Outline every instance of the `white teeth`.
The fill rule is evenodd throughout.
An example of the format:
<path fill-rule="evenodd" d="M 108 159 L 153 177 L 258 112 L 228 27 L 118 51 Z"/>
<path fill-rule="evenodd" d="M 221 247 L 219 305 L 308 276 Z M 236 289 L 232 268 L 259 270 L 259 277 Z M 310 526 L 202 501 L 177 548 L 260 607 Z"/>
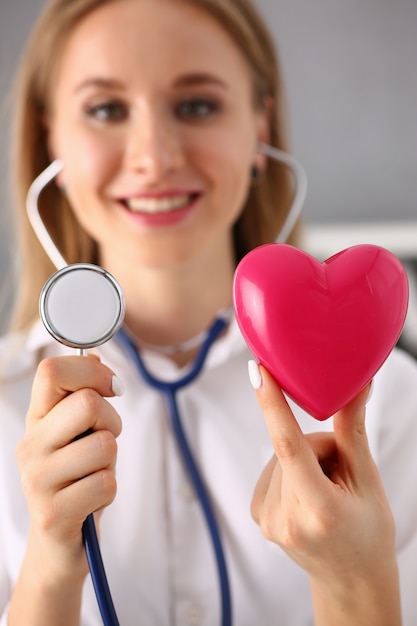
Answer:
<path fill-rule="evenodd" d="M 136 212 L 154 213 L 167 212 L 186 206 L 190 201 L 190 195 L 183 195 L 181 196 L 158 198 L 132 198 L 126 200 L 126 204 L 131 211 Z"/>

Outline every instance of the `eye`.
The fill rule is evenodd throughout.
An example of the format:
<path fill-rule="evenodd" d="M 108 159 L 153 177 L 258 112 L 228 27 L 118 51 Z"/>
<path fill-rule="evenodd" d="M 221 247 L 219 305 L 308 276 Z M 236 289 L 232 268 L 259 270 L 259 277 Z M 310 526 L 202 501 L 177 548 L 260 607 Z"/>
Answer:
<path fill-rule="evenodd" d="M 220 111 L 220 105 L 212 99 L 204 98 L 195 98 L 180 102 L 177 108 L 177 113 L 179 117 L 184 119 L 191 118 L 197 118 L 197 119 L 209 117 Z"/>
<path fill-rule="evenodd" d="M 108 101 L 102 102 L 87 107 L 85 111 L 87 116 L 99 121 L 119 122 L 127 118 L 128 112 L 127 107 L 123 103 L 115 101 Z"/>

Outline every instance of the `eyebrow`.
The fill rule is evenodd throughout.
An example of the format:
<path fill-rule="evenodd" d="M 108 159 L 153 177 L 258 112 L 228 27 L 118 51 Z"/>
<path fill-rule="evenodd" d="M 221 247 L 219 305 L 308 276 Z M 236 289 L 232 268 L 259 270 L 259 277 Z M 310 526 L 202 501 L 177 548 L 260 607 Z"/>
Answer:
<path fill-rule="evenodd" d="M 80 83 L 75 87 L 74 92 L 76 93 L 85 89 L 93 87 L 119 89 L 123 89 L 124 85 L 121 81 L 99 77 L 93 77 L 85 80 Z"/>
<path fill-rule="evenodd" d="M 221 79 L 221 78 L 209 73 L 192 73 L 190 74 L 186 74 L 180 77 L 174 81 L 174 86 L 191 86 L 205 84 L 210 84 L 219 86 L 223 88 L 227 88 L 227 83 Z"/>
<path fill-rule="evenodd" d="M 205 85 L 214 85 L 226 89 L 228 85 L 220 78 L 208 73 L 191 73 L 179 77 L 173 82 L 174 87 L 183 87 Z M 80 83 L 75 87 L 74 92 L 76 93 L 85 89 L 92 88 L 123 89 L 125 85 L 122 81 L 116 79 L 100 77 L 91 77 L 93 78 L 88 78 Z"/>

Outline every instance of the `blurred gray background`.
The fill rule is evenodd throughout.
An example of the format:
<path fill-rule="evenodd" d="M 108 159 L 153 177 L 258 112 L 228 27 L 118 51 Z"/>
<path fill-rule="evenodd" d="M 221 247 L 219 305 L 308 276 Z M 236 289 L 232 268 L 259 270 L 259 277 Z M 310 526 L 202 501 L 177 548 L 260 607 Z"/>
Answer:
<path fill-rule="evenodd" d="M 282 61 L 290 105 L 293 152 L 305 166 L 309 181 L 309 191 L 304 213 L 307 226 L 307 244 L 315 254 L 324 258 L 334 251 L 361 241 L 384 245 L 408 260 L 417 254 L 417 218 L 416 193 L 417 171 L 417 74 L 415 66 L 417 58 L 417 0 L 256 0 L 275 36 Z M 22 45 L 33 20 L 44 4 L 44 0 L 0 0 L 0 131 L 2 140 L 0 146 L 0 331 L 4 326 L 13 290 L 10 269 L 13 252 L 13 240 L 10 235 L 10 204 L 7 191 L 9 108 L 7 94 Z"/>

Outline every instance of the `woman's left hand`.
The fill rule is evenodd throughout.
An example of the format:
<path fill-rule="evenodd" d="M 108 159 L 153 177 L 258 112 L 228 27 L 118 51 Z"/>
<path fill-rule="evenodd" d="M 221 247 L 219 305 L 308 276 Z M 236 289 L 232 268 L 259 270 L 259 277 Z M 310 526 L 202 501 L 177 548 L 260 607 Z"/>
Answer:
<path fill-rule="evenodd" d="M 266 538 L 276 543 L 299 565 L 310 575 L 316 625 L 376 625 L 399 626 L 401 621 L 395 548 L 395 528 L 392 515 L 377 468 L 370 453 L 365 427 L 365 406 L 369 393 L 369 386 L 334 416 L 334 433 L 303 434 L 281 390 L 266 370 L 260 366 L 262 385 L 255 391 L 265 417 L 275 453 L 261 475 L 255 490 L 252 505 L 252 514 Z"/>

